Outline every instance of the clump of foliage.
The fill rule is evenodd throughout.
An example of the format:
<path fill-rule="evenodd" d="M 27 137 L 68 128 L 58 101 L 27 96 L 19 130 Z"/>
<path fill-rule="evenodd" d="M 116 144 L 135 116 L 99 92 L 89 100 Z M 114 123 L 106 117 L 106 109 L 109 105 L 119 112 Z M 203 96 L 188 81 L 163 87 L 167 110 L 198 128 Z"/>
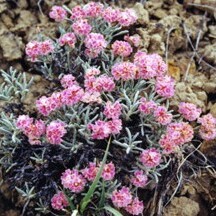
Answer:
<path fill-rule="evenodd" d="M 17 190 L 26 200 L 23 213 L 33 199 L 35 210 L 44 213 L 79 215 L 141 215 L 145 210 L 145 206 L 148 202 L 149 196 L 165 180 L 163 176 L 169 175 L 171 169 L 175 169 L 175 158 L 179 155 L 183 155 L 184 148 L 193 141 L 195 136 L 199 136 L 203 139 L 210 140 L 216 138 L 216 119 L 209 114 L 201 116 L 201 109 L 190 103 L 181 102 L 177 114 L 169 106 L 169 101 L 175 93 L 175 82 L 167 73 L 167 65 L 159 54 L 148 54 L 140 50 L 140 37 L 136 35 L 129 35 L 129 29 L 136 23 L 137 17 L 133 10 L 108 7 L 100 3 L 91 2 L 83 6 L 77 6 L 71 9 L 66 7 L 54 6 L 50 13 L 50 17 L 59 23 L 59 29 L 60 35 L 58 39 L 51 39 L 41 35 L 36 39 L 28 43 L 26 47 L 26 53 L 30 61 L 34 62 L 38 71 L 43 74 L 46 78 L 56 82 L 56 89 L 50 94 L 44 95 L 36 100 L 37 113 L 24 113 L 22 101 L 30 84 L 22 74 L 2 72 L 6 82 L 2 86 L 1 97 L 9 102 L 7 107 L 14 107 L 10 113 L 6 108 L 2 115 L 0 130 L 3 135 L 0 148 L 2 157 L 1 163 L 5 171 L 5 177 L 14 182 Z M 16 107 L 10 101 L 17 96 Z"/>

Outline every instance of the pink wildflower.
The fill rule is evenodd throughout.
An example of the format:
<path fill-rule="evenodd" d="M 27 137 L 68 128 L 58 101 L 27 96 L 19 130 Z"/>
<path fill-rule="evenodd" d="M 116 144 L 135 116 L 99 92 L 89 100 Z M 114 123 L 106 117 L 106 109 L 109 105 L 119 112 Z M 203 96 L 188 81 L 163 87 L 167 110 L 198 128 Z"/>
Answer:
<path fill-rule="evenodd" d="M 98 68 L 90 67 L 92 68 L 88 68 L 85 73 L 85 78 L 87 79 L 91 77 L 93 77 L 100 74 L 101 73 L 99 69 Z"/>
<path fill-rule="evenodd" d="M 132 196 L 130 192 L 129 188 L 125 187 L 121 187 L 123 188 L 117 191 L 116 189 L 112 194 L 111 199 L 115 207 L 119 208 L 123 207 L 127 207 L 132 201 Z"/>
<path fill-rule="evenodd" d="M 91 32 L 92 28 L 90 24 L 89 25 L 87 19 L 82 19 L 75 21 L 72 25 L 72 29 L 74 30 L 75 34 L 80 35 L 85 35 L 85 36 L 89 34 Z"/>
<path fill-rule="evenodd" d="M 63 8 L 59 6 L 53 6 L 51 9 L 50 13 L 49 14 L 50 18 L 51 18 L 58 22 L 62 21 L 66 18 L 67 14 L 66 10 Z"/>
<path fill-rule="evenodd" d="M 172 121 L 172 116 L 173 118 L 172 114 L 167 111 L 166 107 L 162 106 L 158 106 L 154 111 L 154 116 L 157 122 L 158 122 L 163 125 L 167 125 L 168 124 Z"/>
<path fill-rule="evenodd" d="M 46 133 L 46 138 L 49 143 L 52 144 L 56 145 L 61 144 L 62 140 L 62 138 L 66 133 L 67 132 L 65 128 L 66 126 L 66 124 L 62 122 L 58 121 L 53 121 L 47 126 Z"/>
<path fill-rule="evenodd" d="M 113 78 L 106 75 L 102 75 L 98 77 L 97 80 L 100 90 L 100 92 L 110 92 L 114 90 L 115 86 L 115 84 Z"/>
<path fill-rule="evenodd" d="M 105 47 L 106 49 L 107 44 L 106 40 L 105 40 L 103 35 L 99 33 L 91 33 L 86 36 L 88 37 L 86 37 L 84 42 L 87 49 L 87 53 L 89 56 L 90 57 L 97 57 L 100 52 L 104 50 Z"/>
<path fill-rule="evenodd" d="M 112 120 L 107 122 L 109 128 L 111 132 L 111 134 L 116 135 L 114 134 L 119 134 L 122 129 L 122 120 L 120 119 L 114 119 Z"/>
<path fill-rule="evenodd" d="M 104 20 L 110 23 L 112 23 L 118 21 L 118 14 L 121 12 L 117 9 L 113 9 L 112 7 L 108 7 L 105 9 L 104 10 L 102 15 Z"/>
<path fill-rule="evenodd" d="M 89 163 L 89 166 L 86 168 L 82 170 L 81 171 L 82 175 L 89 181 L 93 181 L 94 180 L 96 176 L 98 171 L 98 166 L 97 168 L 96 163 Z"/>
<path fill-rule="evenodd" d="M 63 88 L 68 88 L 74 85 L 75 83 L 76 85 L 75 77 L 73 75 L 69 74 L 68 75 L 64 75 L 61 79 L 61 81 L 60 81 Z"/>
<path fill-rule="evenodd" d="M 135 47 L 138 47 L 140 44 L 141 39 L 139 35 L 132 35 L 134 36 L 125 35 L 124 38 L 124 40 L 130 43 Z"/>
<path fill-rule="evenodd" d="M 82 102 L 87 103 L 96 103 L 100 104 L 102 103 L 101 94 L 98 92 L 87 92 L 89 91 L 85 92 L 81 100 Z"/>
<path fill-rule="evenodd" d="M 101 120 L 97 120 L 94 124 L 89 124 L 88 127 L 92 132 L 91 136 L 93 140 L 94 139 L 100 139 L 98 140 L 104 139 L 108 137 L 109 137 L 109 136 L 111 132 L 110 128 L 107 122 Z"/>
<path fill-rule="evenodd" d="M 115 56 L 116 55 L 120 56 L 125 57 L 129 56 L 132 52 L 133 50 L 131 46 L 128 42 L 116 40 L 112 45 L 112 49 Z"/>
<path fill-rule="evenodd" d="M 78 170 L 74 169 L 73 170 L 67 169 L 63 174 L 62 172 L 61 181 L 61 182 L 64 187 L 64 188 L 69 189 L 73 192 L 75 193 L 79 193 L 84 189 L 86 182 L 85 178 L 80 174 L 79 174 Z"/>
<path fill-rule="evenodd" d="M 47 55 L 53 51 L 54 49 L 54 48 L 53 44 L 51 40 L 46 40 L 42 42 L 35 41 L 31 41 L 26 45 L 26 49 L 25 50 L 28 57 L 30 57 L 31 62 L 32 61 L 36 61 L 39 56 L 43 56 Z"/>
<path fill-rule="evenodd" d="M 61 46 L 66 45 L 70 46 L 70 47 L 74 48 L 76 41 L 76 37 L 74 33 L 70 32 L 68 33 L 66 33 L 59 38 L 59 43 Z"/>
<path fill-rule="evenodd" d="M 115 174 L 115 167 L 113 163 L 111 162 L 109 163 L 104 165 L 104 167 L 102 173 L 102 178 L 107 181 L 109 181 L 113 179 Z"/>
<path fill-rule="evenodd" d="M 40 54 L 41 54 L 40 49 L 40 42 L 36 41 L 30 41 L 26 46 L 25 51 L 28 57 L 30 57 L 31 62 L 32 61 L 35 61 Z"/>
<path fill-rule="evenodd" d="M 165 98 L 169 98 L 173 96 L 174 94 L 174 87 L 175 83 L 174 79 L 169 76 L 165 75 L 167 76 L 159 77 L 157 77 L 156 82 L 156 86 L 155 84 L 156 91 L 158 94 L 159 95 Z"/>
<path fill-rule="evenodd" d="M 131 178 L 131 182 L 134 186 L 143 188 L 147 183 L 148 179 L 147 175 L 144 174 L 142 170 L 138 170 L 134 172 L 134 176 Z"/>
<path fill-rule="evenodd" d="M 96 2 L 91 2 L 89 3 L 85 5 L 84 5 L 83 9 L 86 15 L 86 16 L 91 17 L 97 17 L 101 15 L 102 15 L 104 6 L 103 4 Z"/>
<path fill-rule="evenodd" d="M 146 115 L 148 115 L 152 113 L 157 107 L 157 104 L 153 101 L 152 100 L 148 101 L 147 100 L 146 98 L 142 97 L 140 100 L 141 104 L 140 102 L 139 108 L 138 108 L 140 112 Z"/>
<path fill-rule="evenodd" d="M 134 79 L 136 75 L 137 71 L 137 68 L 133 63 L 129 62 L 122 62 L 120 63 L 116 63 L 112 68 L 111 72 L 114 77 L 115 80 L 117 80 L 121 79 L 125 81 Z"/>
<path fill-rule="evenodd" d="M 23 131 L 25 131 L 28 127 L 29 129 L 29 127 L 33 122 L 33 118 L 31 118 L 27 115 L 21 115 L 17 118 L 16 123 L 17 128 L 18 128 Z"/>
<path fill-rule="evenodd" d="M 154 148 L 150 148 L 150 149 L 145 150 L 141 153 L 140 158 L 140 160 L 143 164 L 144 165 L 149 168 L 151 168 L 155 167 L 159 165 L 161 161 L 161 155 L 159 151 Z"/>
<path fill-rule="evenodd" d="M 137 19 L 137 16 L 134 10 L 132 9 L 126 9 L 125 11 L 121 12 L 120 13 L 118 17 L 118 21 L 121 26 L 129 26 L 135 23 Z"/>
<path fill-rule="evenodd" d="M 103 114 L 104 112 L 104 115 L 108 118 L 114 119 L 118 119 L 121 114 L 122 107 L 120 103 L 117 101 L 114 103 L 112 104 L 109 100 L 106 104 L 105 108 Z"/>
<path fill-rule="evenodd" d="M 62 100 L 63 104 L 68 105 L 73 105 L 79 102 L 82 98 L 84 94 L 84 90 L 79 86 L 75 84 L 70 87 L 62 91 Z"/>
<path fill-rule="evenodd" d="M 57 102 L 50 97 L 43 96 L 36 101 L 36 106 L 39 112 L 45 116 L 47 116 L 53 111 L 58 108 L 58 104 L 55 103 Z"/>
<path fill-rule="evenodd" d="M 185 119 L 189 121 L 193 121 L 197 119 L 200 115 L 201 113 L 201 109 L 196 107 L 198 106 L 194 105 L 196 104 L 182 102 L 179 105 L 179 113 L 182 114 L 182 115 Z"/>
<path fill-rule="evenodd" d="M 47 55 L 52 52 L 53 52 L 54 48 L 53 42 L 50 40 L 46 40 L 42 42 L 40 42 L 40 55 Z"/>
<path fill-rule="evenodd" d="M 166 133 L 169 134 L 170 139 L 175 142 L 176 145 L 181 145 L 185 143 L 190 142 L 193 138 L 194 132 L 192 127 L 189 123 L 183 122 L 179 122 L 177 123 L 171 123 L 167 126 L 167 130 Z"/>
<path fill-rule="evenodd" d="M 212 140 L 216 138 L 216 118 L 215 118 L 210 114 L 206 114 L 208 115 L 203 115 L 202 117 L 198 118 L 198 123 L 201 123 L 200 130 L 199 128 L 199 133 L 202 139 L 207 140 Z"/>
<path fill-rule="evenodd" d="M 163 134 L 160 139 L 159 142 L 160 146 L 164 149 L 163 153 L 165 154 L 169 154 L 174 152 L 174 150 L 175 152 L 178 145 L 172 140 L 172 137 L 168 134 Z"/>
<path fill-rule="evenodd" d="M 143 213 L 144 207 L 143 202 L 138 200 L 137 196 L 136 198 L 134 198 L 132 202 L 126 207 L 125 206 L 125 210 L 129 213 L 133 215 L 138 215 Z"/>
<path fill-rule="evenodd" d="M 69 204 L 66 197 L 65 196 L 63 192 L 59 192 L 53 196 L 51 200 L 51 205 L 53 209 L 59 210 L 63 210 L 63 208 L 68 206 Z"/>
<path fill-rule="evenodd" d="M 75 6 L 75 7 L 71 9 L 72 14 L 70 18 L 71 19 L 75 20 L 78 19 L 78 20 L 81 19 L 85 18 L 86 16 L 86 15 L 82 7 L 78 5 L 79 6 Z"/>

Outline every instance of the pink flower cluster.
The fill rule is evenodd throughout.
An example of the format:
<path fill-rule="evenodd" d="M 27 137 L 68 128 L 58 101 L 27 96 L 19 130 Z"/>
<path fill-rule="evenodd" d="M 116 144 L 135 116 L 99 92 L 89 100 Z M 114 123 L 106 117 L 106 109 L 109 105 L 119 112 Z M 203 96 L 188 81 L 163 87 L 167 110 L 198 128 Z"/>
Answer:
<path fill-rule="evenodd" d="M 58 121 L 52 121 L 47 127 L 46 132 L 46 136 L 47 140 L 50 144 L 54 144 L 56 145 L 61 144 L 62 140 L 62 138 L 66 133 L 67 132 L 65 128 L 66 126 L 66 124 L 62 122 Z"/>
<path fill-rule="evenodd" d="M 68 206 L 69 204 L 66 197 L 65 197 L 64 193 L 59 191 L 59 192 L 52 197 L 51 201 L 51 205 L 53 209 L 59 210 L 63 210 L 63 208 Z"/>
<path fill-rule="evenodd" d="M 157 94 L 165 98 L 172 98 L 170 97 L 174 96 L 175 88 L 174 89 L 175 83 L 174 79 L 167 75 L 165 76 L 157 77 L 155 87 L 155 91 L 156 89 Z"/>
<path fill-rule="evenodd" d="M 138 215 L 142 213 L 144 209 L 144 206 L 142 202 L 137 199 L 139 198 L 135 197 L 134 200 L 130 192 L 129 188 L 125 187 L 123 187 L 119 190 L 115 190 L 112 194 L 111 199 L 115 207 L 119 208 L 123 208 L 128 212 L 133 215 Z"/>
<path fill-rule="evenodd" d="M 102 14 L 103 19 L 107 22 L 112 23 L 113 23 L 118 21 L 118 17 L 120 13 L 120 10 L 119 9 L 115 9 L 111 7 L 107 7 L 106 10 L 105 8 Z"/>
<path fill-rule="evenodd" d="M 81 175 L 77 169 L 72 169 L 74 170 L 67 169 L 63 174 L 62 172 L 61 181 L 61 182 L 64 187 L 64 188 L 69 189 L 73 192 L 76 193 L 80 193 L 84 188 L 86 184 L 86 181 L 82 174 Z"/>
<path fill-rule="evenodd" d="M 197 119 L 200 115 L 202 111 L 201 110 L 199 107 L 198 109 L 196 105 L 191 103 L 181 102 L 179 105 L 179 113 L 182 114 L 182 115 L 185 119 L 189 121 L 193 121 Z"/>
<path fill-rule="evenodd" d="M 153 168 L 159 165 L 161 161 L 161 154 L 158 150 L 154 148 L 149 148 L 151 149 L 143 150 L 140 156 L 140 160 L 144 166 L 148 167 L 149 168 Z"/>
<path fill-rule="evenodd" d="M 53 6 L 51 9 L 50 13 L 49 14 L 50 18 L 54 19 L 57 23 L 58 22 L 62 21 L 66 18 L 67 14 L 66 10 L 60 6 Z"/>
<path fill-rule="evenodd" d="M 147 183 L 148 179 L 147 174 L 146 176 L 142 170 L 138 170 L 134 172 L 134 176 L 131 178 L 131 182 L 134 186 L 143 188 Z"/>
<path fill-rule="evenodd" d="M 167 127 L 166 132 L 161 138 L 159 141 L 159 143 L 164 150 L 164 152 L 168 154 L 173 152 L 176 150 L 177 146 L 183 145 L 185 143 L 190 142 L 193 138 L 194 132 L 192 126 L 185 122 L 181 122 L 177 123 L 170 123 Z"/>
<path fill-rule="evenodd" d="M 82 170 L 81 171 L 82 175 L 89 181 L 93 181 L 95 178 L 99 169 L 99 167 L 95 165 L 97 164 L 95 163 L 89 163 L 89 166 L 87 167 Z M 101 177 L 104 179 L 102 180 L 108 181 L 112 180 L 114 178 L 115 174 L 115 167 L 113 163 L 114 162 L 110 162 L 110 163 L 104 165 L 104 166 Z"/>
<path fill-rule="evenodd" d="M 136 66 L 133 63 L 129 62 L 119 62 L 121 63 L 116 63 L 112 68 L 111 72 L 115 80 L 117 80 L 121 79 L 125 81 L 134 79 L 136 78 L 137 70 L 138 70 Z"/>
<path fill-rule="evenodd" d="M 149 79 L 150 79 L 154 77 L 163 77 L 165 73 L 167 70 L 167 66 L 166 64 L 161 57 L 157 54 L 148 54 L 144 52 L 140 51 L 138 51 L 134 56 L 134 62 L 135 64 L 138 68 L 138 78 Z"/>
<path fill-rule="evenodd" d="M 153 114 L 155 118 L 155 120 L 159 123 L 163 125 L 167 125 L 167 124 L 171 123 L 173 117 L 171 113 L 168 112 L 166 107 L 164 106 L 157 106 L 154 111 L 154 114 Z"/>
<path fill-rule="evenodd" d="M 120 133 L 120 132 L 122 128 L 122 121 L 119 119 L 112 119 L 114 120 L 106 121 L 98 120 L 93 124 L 88 124 L 88 129 L 92 131 L 91 137 L 93 138 L 91 139 L 97 139 L 101 140 L 107 138 L 112 134 L 116 134 Z"/>
<path fill-rule="evenodd" d="M 76 35 L 81 35 L 86 36 L 91 32 L 92 28 L 90 24 L 88 24 L 88 20 L 86 19 L 82 19 L 75 21 L 72 25 L 72 29 L 73 29 Z"/>
<path fill-rule="evenodd" d="M 137 17 L 134 10 L 130 9 L 126 9 L 125 11 L 121 11 L 118 9 L 110 7 L 104 7 L 104 5 L 100 3 L 94 2 L 89 2 L 89 3 L 83 6 L 84 7 L 78 6 L 76 6 L 71 10 L 72 14 L 70 18 L 73 20 L 77 20 L 85 18 L 93 18 L 102 17 L 106 22 L 113 23 L 118 23 L 122 26 L 127 26 L 131 25 L 135 23 L 137 19 Z"/>
<path fill-rule="evenodd" d="M 59 92 L 55 92 L 49 97 L 43 96 L 36 101 L 36 106 L 39 112 L 45 116 L 47 116 L 53 111 L 60 108 L 65 105 L 69 105 L 70 106 L 75 104 L 79 102 L 82 98 L 84 94 L 84 90 L 79 86 L 77 84 L 72 75 L 67 75 L 62 78 L 61 83 L 63 87 L 66 87 L 63 91 Z"/>
<path fill-rule="evenodd" d="M 97 165 L 96 167 L 96 163 L 89 163 L 89 166 L 85 168 L 80 171 L 76 169 L 70 170 L 72 169 L 67 169 L 63 174 L 62 172 L 61 181 L 61 182 L 64 187 L 64 188 L 69 189 L 73 192 L 76 193 L 80 193 L 84 188 L 86 186 L 87 180 L 91 182 L 94 181 L 95 178 L 98 172 L 99 168 Z M 115 174 L 115 167 L 113 163 L 111 162 L 109 163 L 104 165 L 103 171 L 102 172 L 102 176 L 101 176 L 105 181 L 109 181 L 113 179 Z"/>
<path fill-rule="evenodd" d="M 69 74 L 68 75 L 64 75 L 61 79 L 60 81 L 63 88 L 68 88 L 74 85 L 75 84 L 77 84 L 76 80 L 75 82 L 75 77 L 73 75 Z"/>
<path fill-rule="evenodd" d="M 116 40 L 112 45 L 112 50 L 115 56 L 116 55 L 123 57 L 127 57 L 131 54 L 133 50 L 131 46 L 128 42 Z"/>
<path fill-rule="evenodd" d="M 117 100 L 115 103 L 111 103 L 109 100 L 106 104 L 105 108 L 103 113 L 104 113 L 105 116 L 109 119 L 109 118 L 112 119 L 118 119 L 121 114 L 122 106 Z"/>
<path fill-rule="evenodd" d="M 87 48 L 85 52 L 90 58 L 94 58 L 98 56 L 100 52 L 101 52 L 105 49 L 107 45 L 107 41 L 105 40 L 103 35 L 99 33 L 91 33 L 86 36 L 88 37 L 86 37 L 84 42 L 86 47 Z"/>
<path fill-rule="evenodd" d="M 30 59 L 32 61 L 36 61 L 38 57 L 43 56 L 45 56 L 54 51 L 54 46 L 52 41 L 50 40 L 46 40 L 42 42 L 34 41 L 30 41 L 26 46 L 25 51 L 27 55 Z"/>
<path fill-rule="evenodd" d="M 215 118 L 210 114 L 206 114 L 208 115 L 203 115 L 202 117 L 198 118 L 198 123 L 202 124 L 201 125 L 199 131 L 199 133 L 202 139 L 207 140 L 212 140 L 216 138 L 216 118 Z"/>
<path fill-rule="evenodd" d="M 76 41 L 76 37 L 74 33 L 72 32 L 68 32 L 70 33 L 66 33 L 60 37 L 58 41 L 60 42 L 58 43 L 62 46 L 67 45 L 72 48 L 74 48 Z"/>
<path fill-rule="evenodd" d="M 140 104 L 138 109 L 139 109 L 140 112 L 146 115 L 153 114 L 154 117 L 157 122 L 163 125 L 167 125 L 167 124 L 171 123 L 173 117 L 171 113 L 170 114 L 165 106 L 158 106 L 153 100 L 147 101 L 147 99 L 143 97 L 140 99 Z"/>
<path fill-rule="evenodd" d="M 137 16 L 134 10 L 132 9 L 126 9 L 126 10 L 120 13 L 118 17 L 118 21 L 121 26 L 129 26 L 135 23 L 138 17 Z"/>
<path fill-rule="evenodd" d="M 37 145 L 41 144 L 41 142 L 40 140 L 41 136 L 45 134 L 46 128 L 45 123 L 41 120 L 36 120 L 34 123 L 34 119 L 29 117 L 28 115 L 20 115 L 17 119 L 16 124 L 17 128 L 19 128 L 28 138 L 30 144 L 33 145 Z"/>
<path fill-rule="evenodd" d="M 110 77 L 106 75 L 102 75 L 98 77 L 91 76 L 87 77 L 84 82 L 85 90 L 89 92 L 100 92 L 98 93 L 105 92 L 109 92 L 113 91 L 115 87 L 115 82 L 114 84 L 113 78 Z"/>
<path fill-rule="evenodd" d="M 146 115 L 152 114 L 155 109 L 156 109 L 157 105 L 154 101 L 150 100 L 151 101 L 147 101 L 147 99 L 143 97 L 140 99 L 140 104 L 138 108 L 140 112 Z"/>

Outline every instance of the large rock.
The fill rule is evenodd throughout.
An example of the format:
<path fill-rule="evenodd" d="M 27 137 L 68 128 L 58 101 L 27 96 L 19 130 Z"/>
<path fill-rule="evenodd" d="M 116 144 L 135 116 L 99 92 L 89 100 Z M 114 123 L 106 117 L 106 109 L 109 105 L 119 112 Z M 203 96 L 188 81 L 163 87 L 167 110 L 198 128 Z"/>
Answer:
<path fill-rule="evenodd" d="M 164 215 L 165 216 L 197 216 L 200 210 L 199 205 L 198 203 L 186 197 L 182 196 L 183 197 L 174 197 L 169 205 L 165 208 Z"/>

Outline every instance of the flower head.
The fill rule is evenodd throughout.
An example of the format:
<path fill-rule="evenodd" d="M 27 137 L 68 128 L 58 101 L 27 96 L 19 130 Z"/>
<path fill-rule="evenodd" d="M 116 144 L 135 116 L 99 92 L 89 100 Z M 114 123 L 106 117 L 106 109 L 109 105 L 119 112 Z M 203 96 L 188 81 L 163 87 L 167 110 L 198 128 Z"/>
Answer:
<path fill-rule="evenodd" d="M 61 181 L 61 182 L 64 187 L 64 188 L 69 189 L 73 192 L 75 193 L 79 193 L 84 189 L 86 182 L 85 178 L 80 174 L 79 174 L 78 170 L 74 169 L 73 170 L 67 169 L 63 174 L 62 172 Z"/>
<path fill-rule="evenodd" d="M 132 9 L 127 9 L 124 11 L 119 13 L 118 17 L 118 21 L 121 26 L 129 26 L 135 23 L 137 19 L 137 16 L 134 10 Z"/>
<path fill-rule="evenodd" d="M 159 165 L 161 161 L 161 155 L 159 151 L 154 148 L 150 148 L 150 149 L 145 150 L 141 153 L 140 158 L 140 160 L 143 164 L 144 165 L 149 168 L 151 168 L 155 167 Z"/>
<path fill-rule="evenodd" d="M 107 42 L 102 34 L 98 33 L 91 33 L 86 36 L 88 37 L 86 37 L 84 42 L 87 49 L 86 48 L 86 53 L 89 57 L 94 58 L 98 56 L 100 52 L 104 50 L 105 47 L 106 49 L 107 43 Z"/>
<path fill-rule="evenodd" d="M 104 167 L 102 173 L 102 178 L 107 181 L 112 180 L 114 178 L 115 172 L 115 167 L 113 163 L 111 162 L 109 163 L 104 165 Z"/>
<path fill-rule="evenodd" d="M 66 197 L 65 196 L 63 192 L 59 192 L 53 196 L 51 200 L 51 204 L 52 208 L 58 210 L 62 210 L 63 208 L 68 206 L 69 204 Z"/>
<path fill-rule="evenodd" d="M 82 19 L 75 21 L 72 25 L 72 29 L 74 30 L 75 34 L 80 35 L 85 35 L 85 36 L 89 34 L 91 32 L 92 28 L 90 24 L 89 24 L 87 19 Z"/>
<path fill-rule="evenodd" d="M 119 62 L 121 63 L 116 63 L 112 68 L 111 72 L 114 77 L 115 80 L 117 80 L 121 79 L 125 81 L 134 79 L 136 77 L 137 69 L 137 68 L 133 63 L 129 62 Z"/>
<path fill-rule="evenodd" d="M 125 187 L 121 187 L 123 188 L 119 190 L 115 190 L 112 194 L 111 199 L 115 207 L 119 208 L 123 207 L 127 207 L 132 201 L 132 196 L 130 192 L 129 188 Z"/>
<path fill-rule="evenodd" d="M 128 42 L 123 41 L 119 41 L 117 39 L 112 45 L 112 50 L 114 54 L 115 55 L 116 55 L 120 56 L 125 57 L 129 56 L 132 52 L 133 50 L 131 46 Z"/>
<path fill-rule="evenodd" d="M 75 77 L 73 75 L 69 74 L 65 75 L 61 78 L 61 81 L 60 81 L 63 88 L 68 88 L 74 85 L 75 84 L 77 84 L 75 80 Z"/>
<path fill-rule="evenodd" d="M 62 122 L 58 121 L 53 121 L 47 126 L 46 133 L 46 137 L 47 141 L 51 144 L 61 144 L 62 140 L 62 138 L 66 133 L 67 132 L 65 128 L 66 126 L 66 124 Z"/>
<path fill-rule="evenodd" d="M 70 19 L 75 20 L 77 20 L 85 18 L 86 16 L 85 12 L 81 6 L 77 5 L 78 6 L 73 7 L 71 11 L 72 13 L 71 17 L 70 18 Z"/>
<path fill-rule="evenodd" d="M 118 20 L 118 14 L 121 12 L 117 9 L 115 9 L 111 7 L 107 7 L 106 10 L 105 8 L 102 14 L 103 19 L 108 22 L 110 23 L 117 22 Z"/>
<path fill-rule="evenodd" d="M 139 187 L 143 188 L 147 183 L 148 179 L 147 175 L 144 174 L 142 170 L 138 170 L 134 172 L 134 176 L 131 178 L 131 183 L 137 187 Z"/>
<path fill-rule="evenodd" d="M 196 107 L 198 106 L 194 105 L 196 104 L 182 102 L 179 105 L 179 113 L 182 114 L 182 115 L 185 119 L 189 121 L 193 121 L 197 119 L 200 115 L 201 113 L 201 109 Z"/>
<path fill-rule="evenodd" d="M 121 114 L 122 106 L 117 100 L 115 103 L 111 103 L 109 100 L 106 104 L 104 111 L 105 112 L 103 112 L 106 117 L 112 119 L 118 119 Z"/>
<path fill-rule="evenodd" d="M 171 123 L 172 119 L 172 117 L 173 117 L 171 113 L 168 112 L 166 107 L 164 106 L 157 106 L 154 111 L 154 116 L 157 122 L 163 125 L 167 125 L 167 124 Z"/>
<path fill-rule="evenodd" d="M 111 132 L 110 128 L 107 122 L 101 120 L 97 120 L 94 124 L 89 124 L 88 127 L 92 132 L 91 136 L 93 140 L 94 139 L 104 139 L 108 137 L 109 137 L 109 136 Z"/>
<path fill-rule="evenodd" d="M 125 206 L 125 210 L 129 213 L 133 215 L 138 215 L 142 213 L 143 213 L 144 207 L 143 203 L 141 200 L 140 202 L 137 196 L 136 198 L 134 198 L 132 202 L 126 207 Z"/>
<path fill-rule="evenodd" d="M 175 83 L 174 78 L 173 80 L 170 76 L 166 75 L 166 76 L 157 77 L 156 82 L 155 89 L 158 94 L 159 95 L 165 98 L 169 98 L 173 96 L 174 94 L 174 87 Z"/>
<path fill-rule="evenodd" d="M 50 13 L 49 14 L 50 18 L 51 18 L 58 22 L 62 21 L 66 18 L 67 14 L 66 10 L 63 8 L 59 6 L 53 6 L 51 9 Z"/>
<path fill-rule="evenodd" d="M 102 15 L 104 7 L 104 5 L 100 3 L 96 2 L 89 2 L 88 4 L 84 5 L 83 9 L 85 13 L 86 16 L 91 17 L 97 17 L 101 15 Z"/>
<path fill-rule="evenodd" d="M 68 46 L 73 48 L 75 45 L 76 41 L 76 37 L 74 33 L 70 32 L 68 33 L 66 33 L 60 37 L 58 41 L 60 42 L 58 43 L 62 46 L 65 45 L 69 45 Z"/>
<path fill-rule="evenodd" d="M 140 112 L 146 115 L 148 115 L 154 112 L 155 109 L 156 111 L 157 105 L 154 101 L 151 100 L 149 101 L 148 102 L 146 98 L 142 97 L 140 100 L 140 104 L 138 109 L 139 109 Z"/>
<path fill-rule="evenodd" d="M 93 181 L 94 180 L 96 176 L 98 171 L 98 166 L 97 168 L 96 163 L 90 163 L 88 164 L 90 165 L 82 170 L 81 171 L 82 175 L 89 181 Z"/>

